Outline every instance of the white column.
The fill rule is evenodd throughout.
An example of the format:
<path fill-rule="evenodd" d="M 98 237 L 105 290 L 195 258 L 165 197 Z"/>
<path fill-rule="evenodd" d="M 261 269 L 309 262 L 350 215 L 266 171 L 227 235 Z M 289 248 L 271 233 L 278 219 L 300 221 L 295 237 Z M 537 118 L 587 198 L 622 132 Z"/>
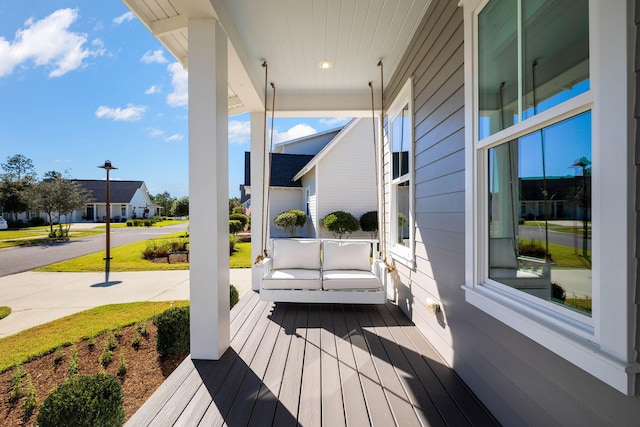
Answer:
<path fill-rule="evenodd" d="M 251 166 L 250 170 L 251 178 L 251 221 L 252 263 L 258 255 L 262 254 L 263 248 L 263 207 L 264 199 L 266 195 L 264 189 L 264 158 L 265 154 L 264 143 L 264 134 L 265 130 L 264 113 L 251 113 L 250 117 L 251 125 Z M 262 267 L 254 265 L 252 268 L 252 290 L 259 290 L 262 278 Z"/>
<path fill-rule="evenodd" d="M 219 24 L 214 19 L 190 19 L 188 23 L 189 67 L 189 150 L 190 244 L 191 358 L 196 359 L 218 360 L 230 345 L 228 213 L 228 119 L 227 108 L 228 90 L 227 67 L 227 38 Z"/>
<path fill-rule="evenodd" d="M 97 204 L 94 204 L 93 207 L 94 207 L 93 212 L 93 221 L 96 222 L 97 220 L 97 211 L 98 209 Z"/>

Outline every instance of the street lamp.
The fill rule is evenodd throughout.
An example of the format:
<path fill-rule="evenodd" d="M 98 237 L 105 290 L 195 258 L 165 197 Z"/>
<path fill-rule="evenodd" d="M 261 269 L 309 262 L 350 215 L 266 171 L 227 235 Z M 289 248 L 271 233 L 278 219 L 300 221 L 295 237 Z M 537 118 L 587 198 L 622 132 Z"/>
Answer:
<path fill-rule="evenodd" d="M 583 235 L 583 243 L 582 254 L 584 258 L 587 258 L 588 252 L 588 218 L 587 214 L 589 205 L 588 199 L 587 186 L 587 168 L 590 163 L 584 156 L 572 164 L 572 167 L 579 167 L 582 169 L 583 185 L 582 193 Z"/>
<path fill-rule="evenodd" d="M 112 165 L 110 160 L 106 160 L 104 164 L 97 167 L 107 170 L 106 171 L 106 246 L 105 269 L 105 284 L 108 284 L 109 280 L 110 254 L 110 190 L 109 171 L 117 168 Z"/>

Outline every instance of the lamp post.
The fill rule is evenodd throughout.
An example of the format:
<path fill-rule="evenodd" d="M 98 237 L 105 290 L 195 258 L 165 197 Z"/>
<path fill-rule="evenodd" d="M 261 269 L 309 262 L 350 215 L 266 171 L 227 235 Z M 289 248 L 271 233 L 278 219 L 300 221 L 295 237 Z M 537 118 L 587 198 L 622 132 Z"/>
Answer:
<path fill-rule="evenodd" d="M 587 258 L 588 252 L 588 218 L 587 214 L 588 210 L 587 176 L 587 167 L 590 163 L 586 158 L 582 157 L 575 162 L 572 166 L 575 167 L 580 167 L 582 170 L 583 183 L 582 194 L 582 200 L 583 228 L 583 243 L 582 254 L 584 258 Z"/>
<path fill-rule="evenodd" d="M 109 276 L 110 258 L 111 260 L 110 251 L 110 190 L 109 171 L 117 168 L 112 165 L 110 160 L 106 160 L 104 164 L 97 167 L 107 170 L 106 171 L 106 246 L 105 269 L 105 284 L 109 283 Z"/>

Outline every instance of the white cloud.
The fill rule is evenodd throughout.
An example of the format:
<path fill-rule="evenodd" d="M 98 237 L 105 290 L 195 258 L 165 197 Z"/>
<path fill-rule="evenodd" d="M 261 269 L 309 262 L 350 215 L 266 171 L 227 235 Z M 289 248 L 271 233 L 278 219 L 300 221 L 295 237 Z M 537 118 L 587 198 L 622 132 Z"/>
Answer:
<path fill-rule="evenodd" d="M 181 135 L 179 134 L 175 134 L 166 138 L 165 137 L 165 141 L 171 142 L 176 141 L 180 141 L 184 139 L 185 138 Z"/>
<path fill-rule="evenodd" d="M 152 86 L 148 88 L 145 92 L 145 94 L 153 94 L 162 93 L 162 86 L 152 85 Z"/>
<path fill-rule="evenodd" d="M 167 97 L 167 104 L 172 107 L 187 106 L 188 104 L 188 73 L 178 62 L 174 62 L 167 67 L 168 71 L 172 74 L 172 84 L 173 90 Z"/>
<path fill-rule="evenodd" d="M 228 124 L 228 137 L 229 143 L 234 144 L 246 144 L 250 143 L 251 126 L 249 121 L 243 121 L 231 120 Z"/>
<path fill-rule="evenodd" d="M 104 106 L 100 106 L 95 113 L 96 117 L 102 119 L 111 119 L 117 121 L 139 121 L 142 117 L 147 107 L 143 106 L 137 106 L 130 104 L 123 108 L 113 108 Z"/>
<path fill-rule="evenodd" d="M 140 61 L 147 64 L 154 63 L 165 63 L 169 61 L 164 57 L 164 53 L 163 50 L 159 49 L 158 50 L 152 51 L 148 51 L 141 57 Z"/>
<path fill-rule="evenodd" d="M 319 123 L 325 126 L 330 127 L 338 127 L 344 125 L 351 120 L 350 118 L 340 117 L 334 117 L 332 118 L 323 118 L 319 120 Z"/>
<path fill-rule="evenodd" d="M 311 135 L 317 133 L 317 130 L 305 123 L 301 123 L 297 124 L 285 132 L 280 132 L 274 129 L 274 136 L 273 134 L 274 143 L 277 143 L 291 140 Z"/>
<path fill-rule="evenodd" d="M 115 18 L 113 18 L 113 23 L 118 25 L 121 24 L 126 21 L 130 21 L 134 19 L 135 19 L 135 15 L 130 11 L 127 12 Z"/>
<path fill-rule="evenodd" d="M 153 128 L 149 128 L 148 130 L 149 132 L 149 136 L 153 138 L 163 136 L 165 133 L 165 131 L 160 129 Z"/>
<path fill-rule="evenodd" d="M 78 9 L 61 9 L 38 21 L 30 17 L 25 23 L 25 28 L 18 30 L 13 42 L 0 37 L 0 77 L 11 74 L 16 66 L 25 64 L 30 60 L 37 66 L 42 66 L 51 69 L 49 77 L 58 77 L 80 67 L 86 58 L 100 56 L 106 53 L 103 44 L 99 39 L 92 40 L 90 49 L 85 47 L 88 40 L 87 34 L 69 31 L 69 27 L 78 19 Z"/>

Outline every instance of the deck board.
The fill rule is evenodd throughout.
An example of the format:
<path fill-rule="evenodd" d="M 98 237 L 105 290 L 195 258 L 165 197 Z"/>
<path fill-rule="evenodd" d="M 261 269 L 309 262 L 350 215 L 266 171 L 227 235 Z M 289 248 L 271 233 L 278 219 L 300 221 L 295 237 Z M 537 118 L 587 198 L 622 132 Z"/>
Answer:
<path fill-rule="evenodd" d="M 494 419 L 453 371 L 447 367 L 428 342 L 397 307 L 389 303 L 383 306 L 363 305 L 269 303 L 260 301 L 256 293 L 251 292 L 244 297 L 231 313 L 231 346 L 219 361 L 202 361 L 187 359 L 177 368 L 128 422 L 126 426 L 242 426 L 311 426 L 380 425 L 435 426 L 497 425 Z"/>

